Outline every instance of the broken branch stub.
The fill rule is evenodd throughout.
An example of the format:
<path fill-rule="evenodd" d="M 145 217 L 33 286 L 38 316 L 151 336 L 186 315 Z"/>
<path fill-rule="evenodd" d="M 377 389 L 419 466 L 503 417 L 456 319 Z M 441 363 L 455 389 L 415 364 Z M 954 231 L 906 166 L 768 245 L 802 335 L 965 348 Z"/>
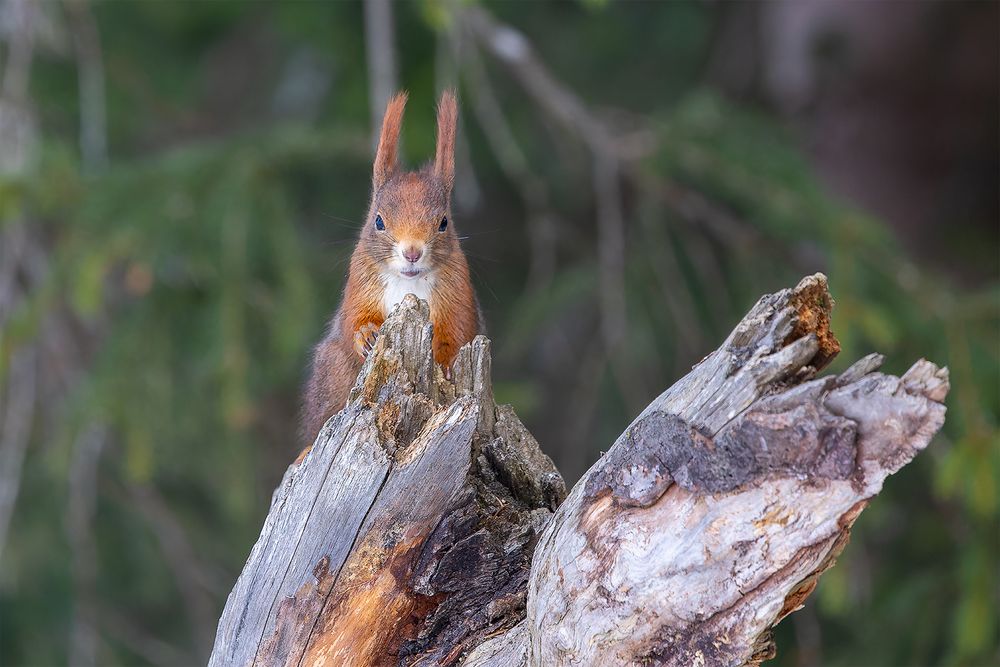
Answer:
<path fill-rule="evenodd" d="M 344 409 L 326 423 L 306 459 L 289 470 L 275 495 L 262 532 L 227 602 L 219 626 L 210 665 L 313 665 L 454 664 L 467 648 L 523 619 L 530 558 L 541 529 L 566 492 L 557 471 L 510 409 L 497 409 L 492 399 L 489 340 L 480 336 L 460 350 L 448 381 L 433 363 L 428 305 L 409 295 L 385 322 Z"/>
<path fill-rule="evenodd" d="M 947 371 L 919 360 L 901 379 L 876 372 L 882 358 L 867 356 L 842 374 L 812 380 L 817 366 L 826 364 L 839 347 L 828 329 L 830 301 L 824 276 L 805 278 L 796 288 L 763 298 L 722 346 L 649 406 L 574 488 L 538 544 L 529 585 L 527 632 L 531 664 L 601 664 L 732 665 L 756 664 L 774 654 L 769 631 L 784 616 L 798 608 L 847 541 L 851 525 L 888 476 L 922 450 L 944 422 Z"/>
<path fill-rule="evenodd" d="M 921 360 L 900 378 L 877 373 L 882 357 L 870 354 L 837 376 L 815 377 L 840 349 L 828 326 L 832 304 L 823 275 L 804 278 L 796 288 L 763 297 L 721 346 L 646 408 L 566 497 L 561 477 L 510 408 L 492 402 L 489 341 L 481 336 L 458 352 L 449 382 L 433 362 L 427 304 L 408 296 L 385 323 L 344 410 L 325 425 L 308 457 L 287 472 L 219 624 L 211 665 L 463 664 L 467 665 L 756 664 L 774 653 L 769 629 L 800 605 L 846 543 L 851 525 L 888 477 L 924 448 L 943 422 L 948 371 Z"/>

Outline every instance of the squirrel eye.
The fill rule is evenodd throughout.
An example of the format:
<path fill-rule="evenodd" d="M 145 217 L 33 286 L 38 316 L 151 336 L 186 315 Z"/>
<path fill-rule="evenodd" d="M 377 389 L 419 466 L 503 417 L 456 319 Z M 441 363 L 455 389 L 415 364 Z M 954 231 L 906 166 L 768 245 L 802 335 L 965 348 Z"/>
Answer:
<path fill-rule="evenodd" d="M 384 222 L 380 215 L 376 215 L 375 221 L 375 225 L 376 229 L 380 231 L 384 231 L 385 227 Z"/>
<path fill-rule="evenodd" d="M 447 217 L 443 217 L 438 228 L 438 232 L 443 232 L 447 229 L 448 221 Z"/>

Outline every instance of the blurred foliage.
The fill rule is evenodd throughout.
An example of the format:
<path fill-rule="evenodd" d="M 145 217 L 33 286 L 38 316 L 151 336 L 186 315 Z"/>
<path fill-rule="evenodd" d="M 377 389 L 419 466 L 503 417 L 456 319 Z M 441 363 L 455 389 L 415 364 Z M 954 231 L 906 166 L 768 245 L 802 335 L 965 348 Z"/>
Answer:
<path fill-rule="evenodd" d="M 66 535 L 67 479 L 79 435 L 95 423 L 108 428 L 111 443 L 100 461 L 96 528 L 98 609 L 100 664 L 145 664 L 148 660 L 109 628 L 119 616 L 192 658 L 202 659 L 183 587 L 157 535 L 156 519 L 129 499 L 133 489 L 156 488 L 185 534 L 199 566 L 214 577 L 213 612 L 218 612 L 257 534 L 273 488 L 295 451 L 296 395 L 312 344 L 335 305 L 368 195 L 370 146 L 361 8 L 355 3 L 102 3 L 95 6 L 106 68 L 111 167 L 89 170 L 76 156 L 76 64 L 64 52 L 41 52 L 32 74 L 32 93 L 43 136 L 39 158 L 26 173 L 0 180 L 0 225 L 28 219 L 51 252 L 51 271 L 10 320 L 0 339 L 0 374 L 17 348 L 40 336 L 54 310 L 70 312 L 87 344 L 80 380 L 59 401 L 56 420 L 37 425 L 0 574 L 0 665 L 44 665 L 66 663 L 75 599 L 71 554 Z M 818 625 L 823 665 L 983 665 L 998 657 L 998 445 L 1000 286 L 956 289 L 945 277 L 913 264 L 881 223 L 826 194 L 790 135 L 766 110 L 736 105 L 698 81 L 716 15 L 704 2 L 616 4 L 597 2 L 488 5 L 497 16 L 523 28 L 551 69 L 587 102 L 642 113 L 656 146 L 629 171 L 627 187 L 627 340 L 619 360 L 593 349 L 598 325 L 595 221 L 587 151 L 570 134 L 559 131 L 496 62 L 487 67 L 502 108 L 557 217 L 554 273 L 541 284 L 527 285 L 531 212 L 493 154 L 476 116 L 463 109 L 464 138 L 472 161 L 458 178 L 478 186 L 478 201 L 455 206 L 496 347 L 497 396 L 512 402 L 570 479 L 582 474 L 640 407 L 719 342 L 760 294 L 794 284 L 803 274 L 825 270 L 837 302 L 833 326 L 844 347 L 835 370 L 873 349 L 885 353 L 887 371 L 899 373 L 920 356 L 950 367 L 952 384 L 946 428 L 926 453 L 892 479 L 855 527 L 852 543 L 802 612 L 780 626 L 778 665 L 802 664 L 804 618 Z M 433 139 L 432 102 L 454 10 L 442 2 L 398 6 L 397 27 L 402 79 L 412 92 L 403 148 L 412 162 L 430 155 Z M 290 110 L 282 97 L 299 68 L 317 70 L 329 91 Z M 477 94 L 457 67 L 462 97 Z M 694 196 L 705 211 L 692 217 L 684 203 Z"/>

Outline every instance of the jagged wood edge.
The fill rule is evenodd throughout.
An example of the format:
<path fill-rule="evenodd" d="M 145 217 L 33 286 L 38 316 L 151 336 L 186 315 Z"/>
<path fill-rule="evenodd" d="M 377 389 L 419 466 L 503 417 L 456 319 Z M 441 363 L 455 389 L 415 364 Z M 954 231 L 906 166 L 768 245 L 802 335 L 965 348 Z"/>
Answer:
<path fill-rule="evenodd" d="M 524 616 L 524 598 L 531 550 L 542 527 L 565 494 L 565 486 L 553 465 L 510 409 L 496 406 L 492 396 L 489 340 L 480 336 L 459 351 L 447 380 L 433 363 L 428 305 L 410 296 L 388 317 L 351 393 L 347 407 L 327 422 L 305 460 L 289 469 L 273 495 L 270 512 L 221 616 L 210 665 L 310 664 L 327 659 L 356 661 L 397 652 L 404 662 L 435 657 L 456 660 L 466 644 L 477 645 L 477 637 L 511 627 Z M 478 591 L 486 600 L 437 589 L 454 585 L 456 555 L 468 554 L 472 545 L 503 551 L 488 583 L 497 591 Z M 393 587 L 379 589 L 377 573 L 408 574 Z M 411 621 L 405 629 L 393 620 L 393 606 Z"/>
<path fill-rule="evenodd" d="M 533 560 L 526 621 L 505 635 L 490 639 L 467 657 L 465 665 L 622 664 L 757 664 L 775 653 L 769 629 L 800 605 L 848 541 L 850 527 L 887 476 L 912 459 L 943 424 L 948 371 L 921 359 L 901 379 L 877 373 L 882 357 L 869 354 L 839 376 L 811 379 L 840 349 L 828 326 L 832 304 L 824 275 L 805 277 L 796 288 L 763 297 L 720 347 L 646 408 L 602 459 L 577 484 L 541 538 Z M 695 575 L 671 570 L 669 545 L 685 538 L 706 553 L 696 564 L 711 573 L 700 585 Z M 704 523 L 685 526 L 684 517 L 698 511 L 717 521 L 725 521 L 725 512 L 712 513 L 711 505 L 728 507 L 735 517 L 712 535 Z M 784 553 L 770 557 L 754 547 L 761 535 L 745 533 L 755 520 Z M 801 422 L 813 426 L 808 446 L 792 446 L 789 418 L 792 427 Z M 767 494 L 775 512 L 746 517 L 754 495 Z M 787 526 L 791 513 L 797 526 L 817 530 L 807 540 Z M 754 442 L 781 444 L 786 446 L 778 455 L 752 446 Z M 742 572 L 754 572 L 745 589 L 731 590 Z M 653 560 L 653 568 L 627 556 L 637 550 Z"/>

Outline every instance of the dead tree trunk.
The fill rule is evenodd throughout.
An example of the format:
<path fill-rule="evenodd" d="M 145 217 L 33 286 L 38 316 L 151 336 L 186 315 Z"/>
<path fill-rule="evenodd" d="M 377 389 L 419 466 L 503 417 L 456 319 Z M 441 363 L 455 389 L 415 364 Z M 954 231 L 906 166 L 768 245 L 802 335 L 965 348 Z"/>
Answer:
<path fill-rule="evenodd" d="M 867 356 L 838 376 L 814 377 L 840 349 L 829 328 L 830 300 L 824 276 L 816 274 L 792 289 L 763 297 L 721 346 L 646 408 L 567 496 L 561 476 L 508 406 L 496 406 L 491 393 L 489 341 L 481 336 L 459 353 L 449 382 L 433 364 L 427 306 L 409 296 L 386 322 L 345 409 L 326 424 L 306 460 L 288 471 L 220 620 L 210 665 L 611 665 L 615 664 L 754 665 L 774 654 L 769 629 L 800 606 L 847 541 L 850 527 L 887 478 L 922 450 L 944 421 L 947 370 L 921 360 L 900 378 L 878 373 L 880 355 Z"/>

